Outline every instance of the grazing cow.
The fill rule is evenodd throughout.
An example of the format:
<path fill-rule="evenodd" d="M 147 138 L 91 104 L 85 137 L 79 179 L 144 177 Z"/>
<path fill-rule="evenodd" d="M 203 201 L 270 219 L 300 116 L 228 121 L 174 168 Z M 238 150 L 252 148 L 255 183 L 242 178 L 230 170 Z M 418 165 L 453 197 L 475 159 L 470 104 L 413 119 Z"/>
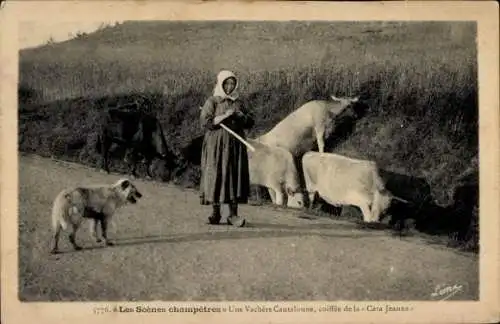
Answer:
<path fill-rule="evenodd" d="M 262 142 L 274 146 L 279 146 L 287 150 L 297 157 L 301 157 L 305 153 L 313 150 L 316 141 L 319 152 L 324 152 L 325 145 L 325 141 L 331 134 L 335 128 L 335 120 L 337 116 L 356 116 L 362 113 L 361 108 L 365 106 L 359 102 L 358 97 L 352 98 L 338 98 L 332 95 L 331 97 L 332 101 L 322 100 L 314 100 L 306 103 L 290 114 L 268 132 L 258 138 Z"/>
<path fill-rule="evenodd" d="M 156 118 L 141 111 L 126 109 L 121 107 L 107 109 L 100 125 L 99 135 L 96 148 L 98 153 L 102 154 L 102 169 L 109 173 L 109 155 L 112 144 L 124 147 L 126 150 L 125 160 L 129 162 L 131 175 L 136 177 L 136 164 L 140 157 L 142 157 L 147 167 L 147 176 L 152 178 L 151 169 L 152 160 L 155 158 L 163 159 L 168 166 L 173 166 L 176 161 L 176 155 L 171 151 L 166 143 L 161 125 Z"/>
<path fill-rule="evenodd" d="M 359 207 L 363 215 L 363 220 L 368 223 L 379 222 L 381 216 L 388 209 L 393 198 L 404 202 L 408 202 L 400 198 L 395 197 L 386 189 L 382 180 L 376 163 L 371 161 L 355 159 L 332 153 L 307 152 L 302 158 L 303 169 L 306 187 L 309 196 L 310 208 L 314 200 L 316 193 L 328 203 L 335 206 L 342 205 L 353 205 Z"/>
<path fill-rule="evenodd" d="M 304 205 L 304 196 L 300 184 L 299 175 L 296 168 L 293 157 L 290 152 L 278 147 L 272 147 L 253 139 L 246 139 L 255 149 L 255 151 L 248 150 L 250 181 L 251 184 L 260 185 L 268 188 L 269 193 L 274 204 L 282 206 L 285 204 L 285 198 L 287 201 L 287 206 L 293 208 L 302 208 Z"/>

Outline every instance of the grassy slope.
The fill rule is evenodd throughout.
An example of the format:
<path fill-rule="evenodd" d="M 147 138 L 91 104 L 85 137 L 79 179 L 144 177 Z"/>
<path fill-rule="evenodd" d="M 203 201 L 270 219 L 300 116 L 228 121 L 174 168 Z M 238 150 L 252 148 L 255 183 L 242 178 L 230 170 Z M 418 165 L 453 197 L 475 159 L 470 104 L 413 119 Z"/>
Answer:
<path fill-rule="evenodd" d="M 167 139 L 176 149 L 187 145 L 190 139 L 202 133 L 196 122 L 199 107 L 210 93 L 218 70 L 225 68 L 235 71 L 241 79 L 241 91 L 257 117 L 257 126 L 251 131 L 250 136 L 263 133 L 304 102 L 334 93 L 339 96 L 360 94 L 371 107 L 369 114 L 359 121 L 353 133 L 332 149 L 353 157 L 374 159 L 385 169 L 424 179 L 431 185 L 433 198 L 441 205 L 451 205 L 453 189 L 459 184 L 459 174 L 469 167 L 477 152 L 477 72 L 474 25 L 468 24 L 449 25 L 436 23 L 417 24 L 339 23 L 229 23 L 194 22 L 189 24 L 156 22 L 146 23 L 129 22 L 69 41 L 20 52 L 20 81 L 24 92 L 20 109 L 20 150 L 68 158 L 93 165 L 97 158 L 93 149 L 98 112 L 108 101 L 133 100 L 134 93 L 143 94 L 149 103 L 147 107 L 164 123 Z M 195 167 L 184 176 L 184 183 L 197 183 L 197 171 Z M 32 98 L 30 103 L 26 100 L 27 91 Z"/>

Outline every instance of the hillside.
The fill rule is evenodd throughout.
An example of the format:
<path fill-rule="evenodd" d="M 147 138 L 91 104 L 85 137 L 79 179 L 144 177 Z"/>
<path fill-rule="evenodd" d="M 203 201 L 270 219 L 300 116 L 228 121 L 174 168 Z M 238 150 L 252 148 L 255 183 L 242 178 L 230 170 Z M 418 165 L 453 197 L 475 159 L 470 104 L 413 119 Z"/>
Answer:
<path fill-rule="evenodd" d="M 329 149 L 354 157 L 373 159 L 385 170 L 427 183 L 431 189 L 431 200 L 438 206 L 456 206 L 452 193 L 465 185 L 460 175 L 466 170 L 477 170 L 473 163 L 478 153 L 477 66 L 474 25 L 466 23 L 364 23 L 340 22 L 333 24 L 314 22 L 259 23 L 241 22 L 126 22 L 72 40 L 20 52 L 20 93 L 19 146 L 21 151 L 69 159 L 94 166 L 97 158 L 94 149 L 97 114 L 109 102 L 136 100 L 139 96 L 145 103 L 144 108 L 156 115 L 164 126 L 167 139 L 177 151 L 189 144 L 191 140 L 203 133 L 197 124 L 198 108 L 211 93 L 217 72 L 222 68 L 234 70 L 241 79 L 241 92 L 257 117 L 256 126 L 248 135 L 255 136 L 269 129 L 290 112 L 309 100 L 325 97 L 332 93 L 338 96 L 360 95 L 370 108 L 369 113 L 356 123 L 354 128 Z M 193 166 L 177 180 L 182 185 L 197 186 L 198 167 Z M 472 186 L 477 188 L 477 178 Z"/>

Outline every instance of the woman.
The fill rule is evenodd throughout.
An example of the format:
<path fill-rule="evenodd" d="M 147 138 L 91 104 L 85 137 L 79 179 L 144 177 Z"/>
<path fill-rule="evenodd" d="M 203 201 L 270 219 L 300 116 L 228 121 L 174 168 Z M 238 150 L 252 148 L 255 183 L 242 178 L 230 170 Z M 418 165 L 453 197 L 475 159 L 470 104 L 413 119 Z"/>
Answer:
<path fill-rule="evenodd" d="M 238 98 L 237 90 L 238 82 L 233 72 L 224 70 L 217 75 L 217 82 L 212 96 L 208 98 L 201 110 L 201 125 L 206 131 L 204 138 L 202 151 L 200 192 L 201 204 L 212 204 L 213 208 L 212 214 L 208 219 L 210 224 L 219 224 L 221 217 L 220 204 L 228 204 L 230 213 L 227 219 L 228 223 L 239 227 L 244 226 L 246 220 L 238 215 L 238 204 L 247 204 L 250 189 L 247 150 L 246 146 L 218 124 L 222 123 L 244 138 L 245 138 L 244 130 L 253 127 L 254 120 Z"/>

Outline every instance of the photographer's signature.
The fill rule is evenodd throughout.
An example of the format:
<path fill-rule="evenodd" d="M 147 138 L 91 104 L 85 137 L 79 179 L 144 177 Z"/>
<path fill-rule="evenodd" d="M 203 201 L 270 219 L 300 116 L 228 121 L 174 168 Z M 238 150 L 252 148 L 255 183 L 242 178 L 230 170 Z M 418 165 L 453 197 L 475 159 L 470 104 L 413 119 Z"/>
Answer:
<path fill-rule="evenodd" d="M 456 284 L 452 285 L 445 285 L 441 284 L 436 286 L 434 292 L 431 293 L 431 297 L 435 298 L 442 301 L 442 300 L 446 300 L 450 298 L 460 292 L 463 292 L 463 285 Z"/>

